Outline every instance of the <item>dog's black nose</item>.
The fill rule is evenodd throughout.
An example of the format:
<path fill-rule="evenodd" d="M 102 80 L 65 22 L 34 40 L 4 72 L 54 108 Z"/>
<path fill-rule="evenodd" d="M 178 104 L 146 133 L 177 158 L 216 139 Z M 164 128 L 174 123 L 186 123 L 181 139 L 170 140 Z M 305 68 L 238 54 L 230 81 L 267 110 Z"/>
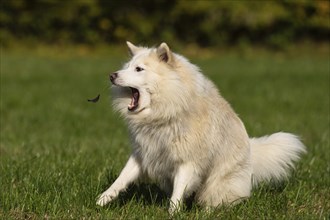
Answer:
<path fill-rule="evenodd" d="M 114 82 L 117 77 L 118 77 L 118 73 L 115 72 L 115 73 L 110 74 L 109 79 L 110 77 L 110 81 L 114 84 L 116 83 Z"/>

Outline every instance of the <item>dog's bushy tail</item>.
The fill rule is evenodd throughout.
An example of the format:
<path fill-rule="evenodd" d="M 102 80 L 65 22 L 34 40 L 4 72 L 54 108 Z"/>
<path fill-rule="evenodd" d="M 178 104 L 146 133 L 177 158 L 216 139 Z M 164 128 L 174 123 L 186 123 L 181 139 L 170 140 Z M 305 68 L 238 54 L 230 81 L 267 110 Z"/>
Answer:
<path fill-rule="evenodd" d="M 288 133 L 279 132 L 269 136 L 265 136 L 258 138 L 250 138 L 251 152 L 251 160 L 253 172 L 253 183 L 256 184 L 261 181 L 277 180 L 281 180 L 287 177 L 291 168 L 293 167 L 293 162 L 297 161 L 300 157 L 300 154 L 305 153 L 306 151 L 305 147 L 298 137 L 292 134 Z"/>

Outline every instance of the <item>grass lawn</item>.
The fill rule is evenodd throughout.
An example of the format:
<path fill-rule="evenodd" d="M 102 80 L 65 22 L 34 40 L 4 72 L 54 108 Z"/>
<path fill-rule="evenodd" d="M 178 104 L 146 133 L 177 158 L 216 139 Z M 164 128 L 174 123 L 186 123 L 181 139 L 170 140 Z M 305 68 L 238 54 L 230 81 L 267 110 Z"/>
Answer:
<path fill-rule="evenodd" d="M 1 53 L 1 77 L 0 184 L 0 219 L 38 219 L 42 218 L 59 219 L 164 219 L 169 218 L 167 211 L 168 199 L 155 185 L 147 184 L 132 186 L 113 203 L 103 208 L 95 206 L 97 195 L 104 191 L 116 178 L 127 160 L 130 150 L 126 127 L 117 114 L 112 112 L 108 92 L 108 73 L 119 69 L 126 60 L 124 44 L 122 49 L 108 49 L 91 50 L 63 48 L 3 49 Z M 308 154 L 304 155 L 290 179 L 280 184 L 265 184 L 254 190 L 250 199 L 232 208 L 221 207 L 213 212 L 207 212 L 193 202 L 174 218 L 181 219 L 329 219 L 330 212 L 329 91 L 329 51 L 318 53 L 306 50 L 292 53 L 273 53 L 262 51 L 244 53 L 236 52 L 222 52 L 218 55 L 196 56 L 191 57 L 216 84 L 225 98 L 229 101 L 245 123 L 250 136 L 260 136 L 280 131 L 292 132 L 301 136 L 308 149 Z M 98 103 L 89 103 L 86 99 L 95 97 L 98 93 L 102 94 Z M 178 50 L 185 55 L 183 50 Z"/>

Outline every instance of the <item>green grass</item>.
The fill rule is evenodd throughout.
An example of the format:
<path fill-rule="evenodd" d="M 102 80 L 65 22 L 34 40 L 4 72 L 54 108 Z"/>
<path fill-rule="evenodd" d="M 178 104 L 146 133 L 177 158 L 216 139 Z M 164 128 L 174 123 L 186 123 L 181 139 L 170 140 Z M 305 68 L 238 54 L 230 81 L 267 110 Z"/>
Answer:
<path fill-rule="evenodd" d="M 119 69 L 125 59 L 125 53 L 120 50 L 84 50 L 44 48 L 3 50 L 1 56 L 1 106 L 0 179 L 1 183 L 0 198 L 0 219 L 38 219 L 42 218 L 61 219 L 165 219 L 170 217 L 167 213 L 168 199 L 155 185 L 145 184 L 131 187 L 110 205 L 102 208 L 95 205 L 97 195 L 106 189 L 115 179 L 128 158 L 130 150 L 126 127 L 117 114 L 112 112 L 107 90 L 108 84 L 108 73 Z M 304 155 L 290 179 L 278 185 L 265 184 L 254 190 L 250 199 L 232 208 L 222 207 L 212 212 L 207 212 L 192 201 L 184 211 L 173 217 L 180 219 L 328 219 L 330 215 L 329 97 L 329 53 L 295 52 L 289 54 L 264 52 L 260 51 L 243 54 L 234 51 L 217 55 L 193 57 L 193 59 L 218 86 L 223 96 L 229 101 L 245 123 L 250 136 L 259 136 L 279 131 L 293 132 L 301 136 L 308 149 L 308 154 Z M 101 92 L 100 102 L 96 103 L 88 103 L 86 99 L 94 97 Z"/>

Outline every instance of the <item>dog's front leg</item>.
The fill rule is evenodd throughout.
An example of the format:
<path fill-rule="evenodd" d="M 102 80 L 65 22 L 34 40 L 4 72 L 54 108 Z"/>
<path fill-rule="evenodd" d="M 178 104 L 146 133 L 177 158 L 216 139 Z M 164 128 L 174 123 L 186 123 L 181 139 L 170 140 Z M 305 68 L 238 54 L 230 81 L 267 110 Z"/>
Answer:
<path fill-rule="evenodd" d="M 119 192 L 125 190 L 128 185 L 138 179 L 141 173 L 141 168 L 134 155 L 131 155 L 125 166 L 121 172 L 119 176 L 111 186 L 104 192 L 100 195 L 97 201 L 97 205 L 103 206 L 110 202 L 115 198 L 118 196 Z"/>
<path fill-rule="evenodd" d="M 183 164 L 178 169 L 174 179 L 173 191 L 172 193 L 170 206 L 169 211 L 170 215 L 171 214 L 180 210 L 181 201 L 191 193 L 195 190 L 199 183 L 199 179 L 194 170 L 194 167 L 190 164 Z"/>

